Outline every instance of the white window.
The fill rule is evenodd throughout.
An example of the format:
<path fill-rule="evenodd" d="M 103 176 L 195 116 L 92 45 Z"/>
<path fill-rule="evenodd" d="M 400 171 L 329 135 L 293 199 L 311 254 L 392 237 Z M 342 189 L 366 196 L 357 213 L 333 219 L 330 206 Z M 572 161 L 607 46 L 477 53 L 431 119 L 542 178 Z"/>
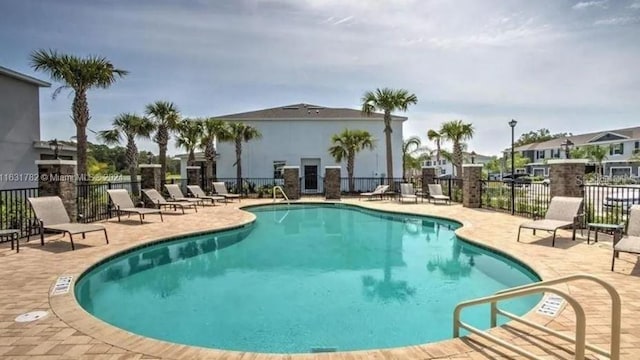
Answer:
<path fill-rule="evenodd" d="M 535 176 L 544 177 L 545 175 L 545 168 L 539 167 L 541 168 L 533 168 L 533 175 Z"/>
<path fill-rule="evenodd" d="M 610 176 L 613 177 L 630 177 L 631 175 L 631 167 L 611 167 L 610 170 Z"/>
<path fill-rule="evenodd" d="M 426 161 L 426 166 L 431 166 L 431 160 L 427 160 L 429 161 Z"/>
<path fill-rule="evenodd" d="M 282 179 L 283 177 L 283 168 L 286 164 L 286 161 L 273 161 L 273 171 L 274 169 L 273 175 L 274 179 Z"/>
<path fill-rule="evenodd" d="M 610 145 L 610 155 L 620 155 L 624 154 L 624 143 L 618 143 L 620 144 L 616 144 Z"/>
<path fill-rule="evenodd" d="M 442 168 L 441 171 L 440 169 L 441 175 L 445 175 L 446 173 L 446 169 Z"/>
<path fill-rule="evenodd" d="M 545 157 L 545 150 L 538 150 L 537 153 L 537 158 L 540 159 L 544 159 Z"/>

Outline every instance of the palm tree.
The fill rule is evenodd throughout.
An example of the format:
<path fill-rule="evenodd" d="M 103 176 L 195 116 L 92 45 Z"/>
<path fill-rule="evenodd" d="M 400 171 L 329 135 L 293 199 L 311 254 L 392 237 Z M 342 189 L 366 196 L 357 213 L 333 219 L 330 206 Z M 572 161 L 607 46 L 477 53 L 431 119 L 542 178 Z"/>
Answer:
<path fill-rule="evenodd" d="M 112 63 L 104 57 L 98 56 L 89 56 L 82 58 L 67 54 L 61 54 L 54 50 L 38 50 L 31 53 L 31 65 L 34 70 L 47 72 L 52 80 L 64 83 L 53 92 L 53 99 L 64 89 L 70 89 L 75 93 L 72 105 L 72 119 L 76 126 L 77 155 L 78 163 L 77 171 L 81 179 L 87 179 L 87 139 L 86 130 L 90 117 L 87 96 L 87 91 L 94 88 L 108 88 L 119 78 L 124 77 L 128 72 L 120 69 L 116 69 Z"/>
<path fill-rule="evenodd" d="M 427 136 L 430 141 L 434 141 L 436 146 L 436 159 L 437 169 L 438 169 L 437 173 L 439 176 L 440 172 L 439 170 L 440 168 L 441 152 L 441 148 L 442 136 L 438 131 L 431 129 L 427 132 Z"/>
<path fill-rule="evenodd" d="M 589 159 L 596 163 L 596 172 L 598 176 L 602 175 L 603 166 L 602 165 L 604 160 L 608 157 L 607 150 L 603 147 L 595 145 L 590 145 L 592 146 L 588 146 L 586 151 Z"/>
<path fill-rule="evenodd" d="M 217 154 L 214 146 L 214 142 L 216 139 L 228 137 L 227 135 L 229 131 L 227 124 L 223 121 L 212 118 L 208 118 L 203 121 L 202 130 L 202 135 L 200 139 L 200 146 L 204 151 L 204 155 L 207 163 L 206 174 L 206 179 L 214 179 L 213 165 Z"/>
<path fill-rule="evenodd" d="M 412 163 L 412 160 L 415 159 L 412 155 L 421 150 L 423 150 L 421 146 L 421 142 L 420 138 L 416 136 L 412 136 L 404 140 L 402 146 L 402 176 L 406 181 L 408 163 Z"/>
<path fill-rule="evenodd" d="M 393 191 L 393 169 L 392 150 L 391 135 L 392 131 L 391 122 L 392 118 L 390 114 L 394 111 L 407 111 L 409 105 L 416 104 L 418 100 L 415 94 L 410 94 L 407 90 L 403 89 L 378 88 L 374 92 L 370 91 L 365 92 L 362 98 L 362 111 L 365 115 L 369 116 L 376 110 L 384 112 L 384 128 L 386 148 L 387 168 L 387 175 L 390 187 Z"/>
<path fill-rule="evenodd" d="M 160 175 L 162 187 L 164 185 L 166 176 L 166 155 L 170 132 L 174 131 L 180 119 L 178 108 L 172 102 L 164 101 L 157 101 L 147 105 L 145 109 L 146 115 L 150 117 L 154 123 L 156 131 L 153 140 L 159 145 L 159 160 L 161 167 Z"/>
<path fill-rule="evenodd" d="M 149 138 L 154 128 L 153 122 L 144 117 L 129 113 L 122 113 L 115 118 L 112 123 L 113 129 L 98 132 L 98 138 L 107 144 L 119 144 L 123 137 L 126 138 L 127 143 L 126 148 L 126 156 L 129 167 L 129 174 L 131 178 L 132 190 L 133 194 L 139 194 L 137 182 L 137 170 L 139 153 L 135 141 L 136 138 Z"/>
<path fill-rule="evenodd" d="M 353 130 L 345 129 L 341 133 L 332 135 L 331 141 L 333 145 L 328 150 L 332 157 L 339 163 L 346 159 L 347 161 L 347 170 L 349 185 L 349 192 L 354 192 L 354 180 L 353 176 L 355 163 L 355 157 L 358 152 L 367 148 L 371 150 L 374 148 L 374 140 L 372 136 L 369 132 L 362 130 Z"/>
<path fill-rule="evenodd" d="M 188 153 L 187 163 L 189 167 L 195 165 L 195 150 L 198 146 L 200 141 L 203 123 L 201 119 L 184 119 L 176 125 L 176 145 L 179 147 L 183 147 Z"/>
<path fill-rule="evenodd" d="M 462 177 L 463 150 L 463 142 L 472 138 L 474 134 L 474 130 L 473 125 L 469 123 L 465 123 L 461 120 L 454 120 L 443 123 L 440 131 L 439 132 L 443 138 L 453 142 L 453 163 L 455 167 L 457 177 Z"/>
<path fill-rule="evenodd" d="M 258 129 L 246 124 L 239 122 L 230 122 L 228 125 L 228 132 L 220 134 L 220 140 L 223 141 L 233 142 L 235 145 L 236 161 L 234 165 L 236 166 L 237 174 L 236 184 L 238 193 L 241 193 L 242 187 L 242 170 L 241 166 L 242 148 L 242 143 L 261 138 L 262 135 Z"/>

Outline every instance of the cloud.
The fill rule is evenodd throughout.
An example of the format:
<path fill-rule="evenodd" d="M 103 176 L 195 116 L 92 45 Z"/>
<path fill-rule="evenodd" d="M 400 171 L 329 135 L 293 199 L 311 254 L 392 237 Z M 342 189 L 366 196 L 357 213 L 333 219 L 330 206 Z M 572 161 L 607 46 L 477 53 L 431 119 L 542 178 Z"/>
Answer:
<path fill-rule="evenodd" d="M 591 1 L 587 1 L 579 2 L 572 6 L 573 9 L 579 10 L 596 7 L 605 8 L 609 7 L 608 6 L 608 0 L 595 0 Z"/>
<path fill-rule="evenodd" d="M 630 9 L 636 10 L 640 9 L 640 1 L 636 1 L 638 2 L 634 2 L 627 6 Z"/>
<path fill-rule="evenodd" d="M 640 22 L 640 17 L 623 16 L 621 17 L 615 17 L 603 19 L 598 20 L 594 22 L 594 25 L 605 26 L 619 26 L 633 24 Z"/>

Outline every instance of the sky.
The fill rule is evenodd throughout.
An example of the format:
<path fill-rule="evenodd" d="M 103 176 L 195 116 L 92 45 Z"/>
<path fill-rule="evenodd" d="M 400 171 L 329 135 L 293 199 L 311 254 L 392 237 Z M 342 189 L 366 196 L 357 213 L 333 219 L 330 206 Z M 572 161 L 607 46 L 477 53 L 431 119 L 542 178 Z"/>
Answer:
<path fill-rule="evenodd" d="M 186 117 L 206 117 L 298 103 L 308 103 L 322 106 L 359 108 L 363 92 L 380 87 L 404 88 L 417 95 L 418 103 L 407 110 L 403 136 L 419 136 L 427 146 L 426 131 L 439 128 L 442 122 L 458 119 L 474 124 L 475 134 L 468 147 L 480 154 L 496 154 L 510 145 L 509 119 L 517 119 L 516 135 L 543 127 L 555 132 L 579 133 L 640 125 L 640 0 L 392 0 L 182 0 L 0 0 L 0 65 L 49 81 L 47 74 L 32 71 L 28 55 L 35 49 L 52 49 L 80 56 L 99 55 L 107 57 L 116 67 L 131 72 L 108 90 L 98 89 L 89 92 L 91 118 L 88 128 L 94 131 L 108 129 L 115 115 L 124 112 L 142 113 L 146 104 L 159 100 L 172 100 Z M 41 90 L 41 138 L 67 139 L 75 133 L 70 109 L 72 98 L 67 91 L 52 100 L 55 85 Z M 138 147 L 158 153 L 155 143 L 143 140 Z M 172 154 L 184 152 L 173 147 Z"/>

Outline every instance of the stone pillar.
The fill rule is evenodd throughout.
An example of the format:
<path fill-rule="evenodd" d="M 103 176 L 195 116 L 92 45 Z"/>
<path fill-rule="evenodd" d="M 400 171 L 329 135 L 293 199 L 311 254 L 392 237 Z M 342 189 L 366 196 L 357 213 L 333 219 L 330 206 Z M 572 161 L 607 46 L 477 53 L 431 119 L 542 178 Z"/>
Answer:
<path fill-rule="evenodd" d="M 38 168 L 39 181 L 38 188 L 38 196 L 59 196 L 62 200 L 71 222 L 76 222 L 78 214 L 77 203 L 78 192 L 77 189 L 77 162 L 73 160 L 36 160 L 36 164 Z"/>
<path fill-rule="evenodd" d="M 585 159 L 556 159 L 552 160 L 548 160 L 547 164 L 549 165 L 550 195 L 552 197 L 557 196 L 580 197 L 584 197 L 584 187 L 583 189 L 585 171 L 587 160 Z"/>
<path fill-rule="evenodd" d="M 283 166 L 284 187 L 284 191 L 287 196 L 290 200 L 296 200 L 300 198 L 300 177 L 299 179 L 300 167 L 298 166 Z"/>
<path fill-rule="evenodd" d="M 422 193 L 424 194 L 428 194 L 428 184 L 433 184 L 435 183 L 436 175 L 436 168 L 432 166 L 428 166 L 430 167 L 422 167 Z"/>
<path fill-rule="evenodd" d="M 140 171 L 141 183 L 141 189 L 155 189 L 160 192 L 162 190 L 161 185 L 161 164 L 139 164 Z"/>
<path fill-rule="evenodd" d="M 201 168 L 198 166 L 188 166 L 186 167 L 187 175 L 187 184 L 190 185 L 201 185 L 201 176 L 200 172 Z"/>
<path fill-rule="evenodd" d="M 463 180 L 463 195 L 462 193 L 463 206 L 469 208 L 480 208 L 481 200 L 481 190 L 482 186 L 481 182 L 482 178 L 482 172 L 483 164 L 463 164 L 462 178 Z"/>
<path fill-rule="evenodd" d="M 328 200 L 341 200 L 341 166 L 326 166 L 325 169 L 325 184 L 324 182 L 325 198 Z"/>

